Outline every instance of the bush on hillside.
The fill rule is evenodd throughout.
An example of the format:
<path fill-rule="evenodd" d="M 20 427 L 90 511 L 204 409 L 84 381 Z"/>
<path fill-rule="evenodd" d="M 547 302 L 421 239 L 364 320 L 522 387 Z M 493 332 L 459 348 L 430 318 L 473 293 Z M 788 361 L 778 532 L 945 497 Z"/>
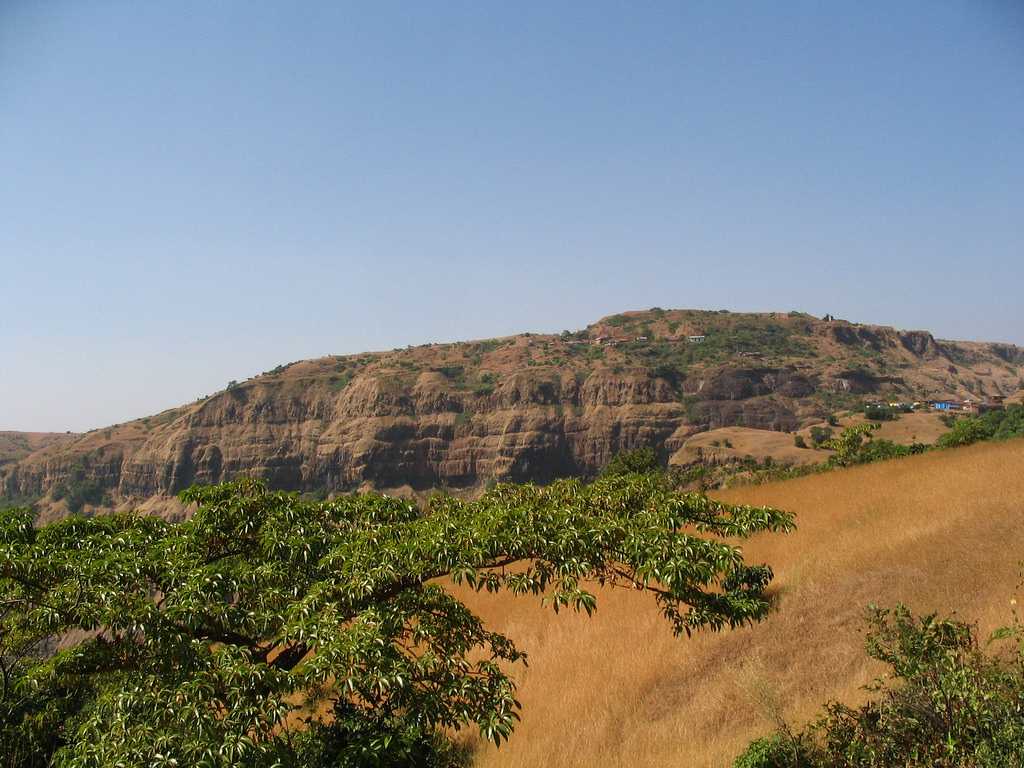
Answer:
<path fill-rule="evenodd" d="M 921 451 L 924 446 L 918 448 L 901 445 L 889 440 L 875 439 L 867 442 L 860 448 L 855 459 L 854 463 L 867 463 L 905 457 Z"/>
<path fill-rule="evenodd" d="M 816 448 L 829 440 L 833 437 L 833 430 L 828 427 L 823 427 L 816 426 L 811 427 L 810 434 L 812 442 Z"/>
<path fill-rule="evenodd" d="M 794 732 L 784 727 L 770 736 L 754 741 L 734 763 L 734 768 L 1010 768 L 1024 764 L 1024 656 L 1019 649 L 1010 655 L 988 655 L 981 651 L 974 628 L 962 622 L 930 615 L 915 619 L 903 605 L 893 610 L 869 609 L 866 650 L 869 656 L 888 665 L 890 673 L 866 689 L 875 694 L 868 703 L 856 708 L 834 702 L 827 705 L 821 718 L 802 731 Z"/>
<path fill-rule="evenodd" d="M 477 383 L 473 387 L 474 394 L 481 396 L 489 396 L 495 391 L 498 381 L 497 373 L 489 372 L 482 372 L 479 376 Z"/>
<path fill-rule="evenodd" d="M 941 448 L 962 447 L 977 442 L 991 439 L 994 433 L 990 424 L 980 419 L 970 417 L 958 419 L 952 423 L 951 430 L 938 438 L 936 445 Z"/>
<path fill-rule="evenodd" d="M 897 418 L 896 411 L 887 405 L 869 405 L 864 407 L 864 414 L 867 419 L 874 421 L 882 421 L 893 420 Z"/>
<path fill-rule="evenodd" d="M 600 473 L 600 477 L 613 477 L 637 473 L 650 473 L 660 471 L 661 467 L 655 450 L 650 446 L 630 451 L 620 452 L 612 458 Z"/>
<path fill-rule="evenodd" d="M 866 423 L 848 427 L 837 437 L 823 443 L 822 447 L 832 450 L 834 454 L 828 460 L 828 467 L 847 466 L 859 463 L 862 451 L 866 443 L 871 442 L 871 433 L 880 428 L 879 424 Z"/>
<path fill-rule="evenodd" d="M 958 447 L 986 440 L 1001 440 L 1024 436 L 1024 405 L 1011 405 L 1005 409 L 995 410 L 976 416 L 966 416 L 958 418 L 952 422 L 950 431 L 938 439 L 936 445 L 943 448 Z"/>
<path fill-rule="evenodd" d="M 650 376 L 653 378 L 660 378 L 666 381 L 673 387 L 678 387 L 684 378 L 684 374 L 677 365 L 670 363 L 661 363 L 650 369 Z"/>

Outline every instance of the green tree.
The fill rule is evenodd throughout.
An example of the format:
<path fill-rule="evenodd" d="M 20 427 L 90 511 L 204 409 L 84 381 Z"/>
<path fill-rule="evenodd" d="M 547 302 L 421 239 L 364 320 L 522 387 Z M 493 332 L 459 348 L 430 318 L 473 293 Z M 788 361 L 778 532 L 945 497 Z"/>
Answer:
<path fill-rule="evenodd" d="M 892 408 L 886 405 L 867 405 L 864 409 L 864 414 L 867 419 L 875 421 L 882 421 L 893 420 L 896 418 L 896 414 Z"/>
<path fill-rule="evenodd" d="M 876 423 L 864 423 L 848 427 L 837 437 L 822 443 L 822 447 L 829 449 L 835 452 L 828 460 L 829 466 L 849 466 L 860 462 L 861 453 L 865 445 L 871 441 L 871 433 L 881 427 Z"/>
<path fill-rule="evenodd" d="M 475 723 L 483 736 L 499 744 L 511 734 L 520 709 L 508 667 L 526 658 L 509 637 L 492 632 L 446 588 L 452 582 L 480 590 L 539 595 L 554 609 L 595 610 L 594 584 L 620 586 L 651 592 L 675 634 L 743 625 L 765 617 L 770 568 L 746 564 L 734 542 L 757 532 L 789 530 L 792 517 L 773 509 L 726 505 L 697 494 L 675 492 L 663 473 L 626 473 L 587 484 L 568 479 L 545 487 L 498 485 L 474 502 L 438 495 L 423 509 L 408 501 L 371 494 L 315 502 L 248 480 L 187 490 L 180 498 L 195 509 L 191 519 L 178 523 L 129 514 L 67 519 L 38 528 L 27 509 L 0 512 L 0 752 L 11 767 L 202 766 L 406 766 L 443 764 L 450 750 L 443 731 Z"/>

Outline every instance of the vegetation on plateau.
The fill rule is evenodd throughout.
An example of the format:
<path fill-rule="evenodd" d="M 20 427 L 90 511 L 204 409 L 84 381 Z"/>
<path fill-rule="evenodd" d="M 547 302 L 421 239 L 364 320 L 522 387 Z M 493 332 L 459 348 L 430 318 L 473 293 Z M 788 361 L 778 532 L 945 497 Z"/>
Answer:
<path fill-rule="evenodd" d="M 270 490 L 253 479 L 190 489 L 181 498 L 196 507 L 192 519 L 179 523 L 130 514 L 67 519 L 37 528 L 29 509 L 0 512 L 0 748 L 5 768 L 40 766 L 390 766 L 451 764 L 459 756 L 445 734 L 471 724 L 495 744 L 508 738 L 518 719 L 519 702 L 509 668 L 527 658 L 509 637 L 493 631 L 446 587 L 454 582 L 478 591 L 539 595 L 554 610 L 594 611 L 598 587 L 619 586 L 653 593 L 664 619 L 676 634 L 744 625 L 766 617 L 771 568 L 747 564 L 733 542 L 761 531 L 789 531 L 792 516 L 770 508 L 727 504 L 675 490 L 664 474 L 623 470 L 588 484 L 566 479 L 546 487 L 499 485 L 474 502 L 437 495 L 424 506 L 369 493 L 320 502 Z"/>

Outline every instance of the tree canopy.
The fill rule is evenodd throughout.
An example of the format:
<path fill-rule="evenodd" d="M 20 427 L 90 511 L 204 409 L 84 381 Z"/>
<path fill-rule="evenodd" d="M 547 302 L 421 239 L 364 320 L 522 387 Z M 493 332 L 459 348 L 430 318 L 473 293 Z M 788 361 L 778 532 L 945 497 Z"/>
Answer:
<path fill-rule="evenodd" d="M 491 631 L 446 588 L 452 582 L 483 590 L 540 596 L 553 609 L 595 610 L 595 585 L 621 586 L 651 593 L 676 634 L 755 623 L 767 614 L 770 567 L 746 564 L 735 541 L 759 532 L 790 530 L 792 517 L 774 509 L 722 504 L 698 494 L 677 492 L 662 473 L 612 475 L 589 484 L 567 479 L 548 486 L 498 485 L 473 502 L 439 495 L 423 505 L 371 493 L 315 502 L 247 480 L 187 490 L 181 497 L 195 513 L 179 523 L 133 514 L 71 518 L 36 528 L 30 509 L 7 509 L 0 516 L 0 746 L 12 766 L 295 766 L 436 764 L 445 749 L 444 730 L 473 725 L 498 744 L 512 733 L 519 706 L 508 668 L 526 657 L 510 638 Z"/>

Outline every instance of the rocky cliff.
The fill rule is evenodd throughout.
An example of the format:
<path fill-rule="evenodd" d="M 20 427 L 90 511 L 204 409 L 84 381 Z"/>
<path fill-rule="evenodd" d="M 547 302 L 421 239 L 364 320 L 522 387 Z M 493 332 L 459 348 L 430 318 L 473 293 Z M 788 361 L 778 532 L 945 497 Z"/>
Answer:
<path fill-rule="evenodd" d="M 1024 375 L 1024 350 L 1008 345 L 937 341 L 929 333 L 816 319 L 800 313 L 762 315 L 655 309 L 610 316 L 581 331 L 436 345 L 299 362 L 281 367 L 197 402 L 153 416 L 47 444 L 0 467 L 0 488 L 8 498 L 36 499 L 44 519 L 79 510 L 134 506 L 169 514 L 178 512 L 168 497 L 193 483 L 215 482 L 245 474 L 264 477 L 275 487 L 321 493 L 367 488 L 414 492 L 438 488 L 472 491 L 491 482 L 508 480 L 545 482 L 562 475 L 593 474 L 618 451 L 652 445 L 667 459 L 695 431 L 735 425 L 790 431 L 833 410 L 879 396 L 907 399 L 1007 395 L 1020 389 Z"/>

